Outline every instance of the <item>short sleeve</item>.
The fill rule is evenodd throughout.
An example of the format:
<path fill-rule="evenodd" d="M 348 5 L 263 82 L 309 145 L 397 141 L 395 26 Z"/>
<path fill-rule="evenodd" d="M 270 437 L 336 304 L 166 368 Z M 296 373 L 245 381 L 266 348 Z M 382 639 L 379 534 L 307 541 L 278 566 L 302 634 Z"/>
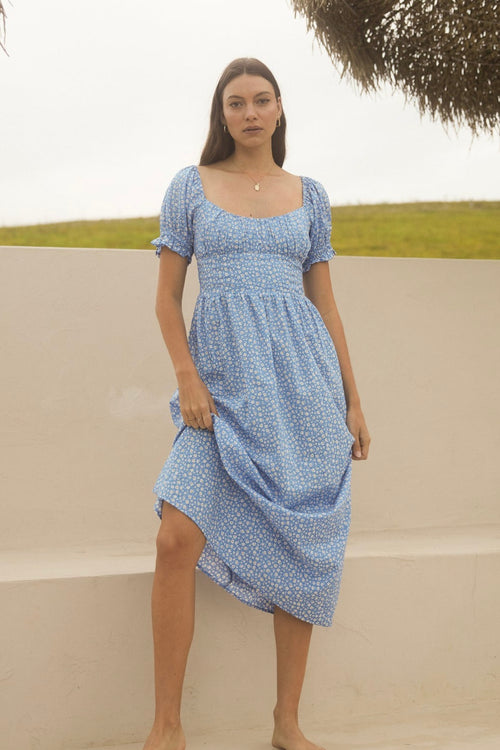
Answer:
<path fill-rule="evenodd" d="M 160 236 L 150 242 L 156 246 L 156 256 L 160 255 L 162 247 L 166 246 L 175 252 L 191 261 L 194 248 L 193 223 L 193 167 L 186 167 L 178 172 L 173 178 L 167 189 L 161 206 L 160 217 Z"/>
<path fill-rule="evenodd" d="M 331 245 L 331 233 L 332 227 L 330 202 L 326 191 L 322 184 L 312 179 L 308 179 L 307 196 L 311 218 L 310 233 L 310 249 L 302 265 L 302 269 L 303 273 L 307 272 L 312 264 L 319 261 L 326 261 L 331 259 L 337 254 Z"/>

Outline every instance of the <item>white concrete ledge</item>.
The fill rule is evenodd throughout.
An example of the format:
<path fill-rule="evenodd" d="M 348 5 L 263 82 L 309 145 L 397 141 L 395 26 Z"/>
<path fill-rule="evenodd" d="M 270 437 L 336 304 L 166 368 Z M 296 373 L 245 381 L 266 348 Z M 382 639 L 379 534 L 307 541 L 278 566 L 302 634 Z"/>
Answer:
<path fill-rule="evenodd" d="M 395 546 L 362 542 L 346 556 L 341 590 L 332 628 L 314 629 L 302 706 L 305 725 L 318 726 L 329 722 L 333 728 L 352 716 L 398 711 L 425 704 L 437 706 L 500 699 L 497 675 L 500 554 L 495 538 L 475 540 L 464 534 L 462 553 L 457 538 L 448 550 L 444 541 L 431 553 L 431 546 L 413 546 L 400 538 Z M 138 554 L 129 557 L 109 550 L 58 556 L 54 554 L 29 558 L 24 567 L 18 555 L 2 556 L 2 564 L 10 558 L 10 572 L 0 584 L 2 607 L 0 641 L 8 645 L 2 656 L 2 711 L 0 715 L 0 737 L 6 738 L 5 750 L 32 750 L 33 737 L 37 737 L 37 750 L 60 750 L 94 744 L 133 742 L 144 736 L 151 721 L 154 702 L 150 606 L 153 556 Z M 194 733 L 250 728 L 269 717 L 275 696 L 274 644 L 271 615 L 247 607 L 199 572 L 197 579 L 196 628 L 186 676 L 183 711 L 187 731 Z"/>
<path fill-rule="evenodd" d="M 40 580 L 137 574 L 154 572 L 156 552 L 151 550 L 154 545 L 120 543 L 95 545 L 84 548 L 62 548 L 0 551 L 0 582 Z M 395 558 L 412 559 L 429 556 L 478 555 L 500 554 L 500 524 L 483 526 L 400 530 L 388 530 L 375 533 L 361 532 L 350 534 L 346 548 L 346 559 L 375 558 Z"/>

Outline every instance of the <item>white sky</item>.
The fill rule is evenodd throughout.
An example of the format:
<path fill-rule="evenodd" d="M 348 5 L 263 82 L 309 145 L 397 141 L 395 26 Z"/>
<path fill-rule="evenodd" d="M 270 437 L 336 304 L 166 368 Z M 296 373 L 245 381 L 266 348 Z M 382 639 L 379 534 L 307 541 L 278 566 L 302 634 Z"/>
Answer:
<path fill-rule="evenodd" d="M 288 124 L 288 156 L 284 166 L 293 173 L 312 176 L 324 183 L 333 205 L 424 200 L 496 200 L 500 198 L 499 140 L 486 135 L 473 139 L 468 129 L 446 132 L 440 123 L 420 118 L 416 106 L 389 91 L 366 96 L 341 78 L 300 17 L 295 18 L 287 0 L 141 0 L 88 0 L 84 3 L 50 0 L 6 0 L 8 57 L 0 52 L 0 226 L 80 219 L 150 216 L 158 214 L 166 186 L 177 169 L 198 162 L 207 131 L 211 98 L 221 71 L 233 58 L 247 55 L 260 58 L 272 69 L 280 85 Z"/>

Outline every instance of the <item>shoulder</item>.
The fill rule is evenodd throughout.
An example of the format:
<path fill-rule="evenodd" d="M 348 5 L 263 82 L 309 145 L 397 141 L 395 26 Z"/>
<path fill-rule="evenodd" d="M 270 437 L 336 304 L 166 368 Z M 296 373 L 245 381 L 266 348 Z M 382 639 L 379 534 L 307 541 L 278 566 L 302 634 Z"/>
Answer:
<path fill-rule="evenodd" d="M 207 171 L 227 171 L 227 165 L 228 159 L 219 160 L 219 161 L 204 165 L 199 165 L 198 169 L 200 172 Z"/>
<path fill-rule="evenodd" d="M 330 206 L 330 202 L 328 194 L 322 183 L 308 176 L 303 176 L 302 179 L 304 187 L 304 191 L 307 198 L 314 204 L 321 204 Z"/>
<path fill-rule="evenodd" d="M 197 167 L 194 165 L 190 165 L 184 167 L 175 173 L 169 184 L 169 189 L 180 189 L 188 187 L 194 184 L 197 176 Z"/>
<path fill-rule="evenodd" d="M 177 203 L 187 204 L 188 206 L 193 207 L 201 197 L 201 184 L 199 178 L 199 174 L 196 165 L 189 165 L 176 172 L 170 182 L 165 192 L 164 203 L 168 204 Z"/>

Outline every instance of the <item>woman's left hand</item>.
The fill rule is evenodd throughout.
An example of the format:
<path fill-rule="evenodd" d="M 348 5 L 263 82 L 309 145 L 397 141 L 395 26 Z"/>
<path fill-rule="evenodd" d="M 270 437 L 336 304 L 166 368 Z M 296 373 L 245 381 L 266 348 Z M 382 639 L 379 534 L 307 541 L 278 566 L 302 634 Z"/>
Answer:
<path fill-rule="evenodd" d="M 352 406 L 347 408 L 346 423 L 349 430 L 355 439 L 355 441 L 352 446 L 352 460 L 366 460 L 368 456 L 369 445 L 371 439 L 367 429 L 364 417 L 360 406 Z"/>

